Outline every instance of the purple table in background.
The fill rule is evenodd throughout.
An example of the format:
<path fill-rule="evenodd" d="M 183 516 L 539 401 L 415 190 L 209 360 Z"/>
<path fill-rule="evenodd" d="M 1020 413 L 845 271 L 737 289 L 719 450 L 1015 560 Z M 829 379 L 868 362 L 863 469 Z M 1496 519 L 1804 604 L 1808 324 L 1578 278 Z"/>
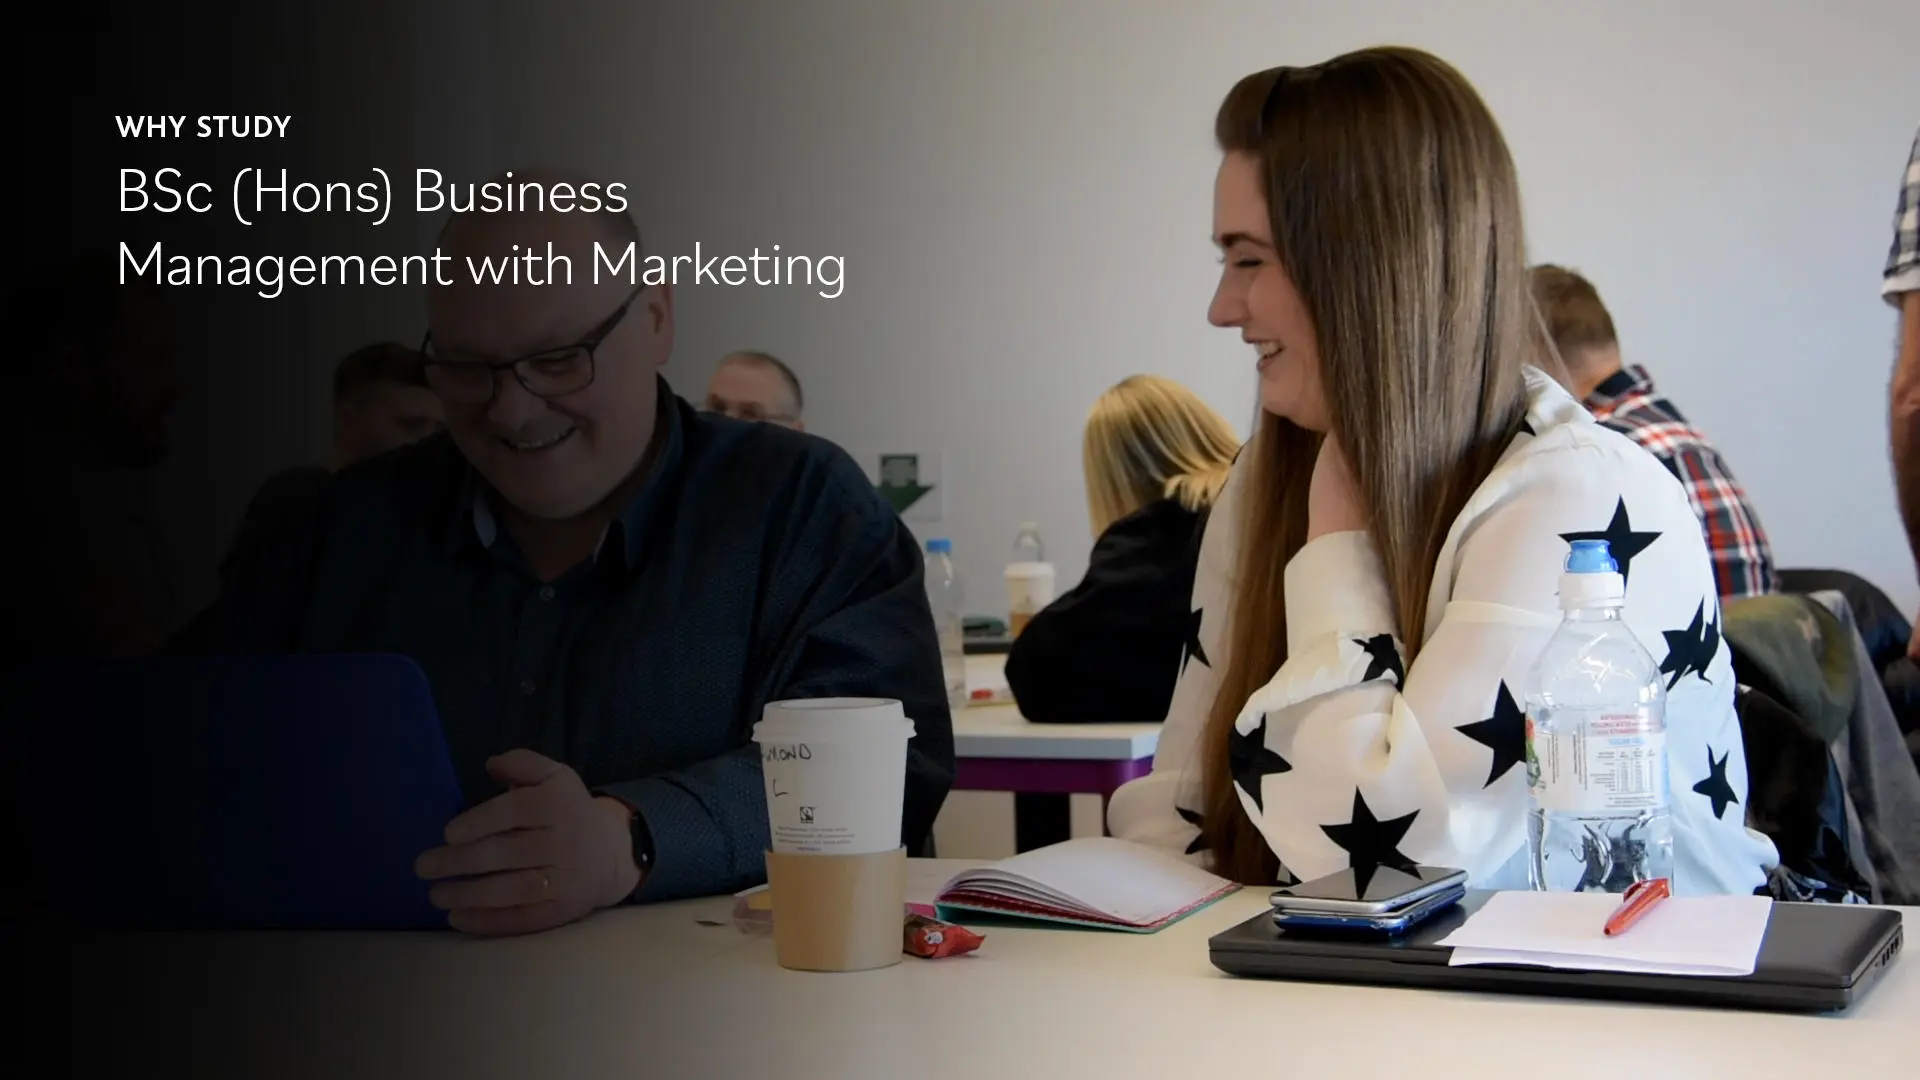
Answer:
<path fill-rule="evenodd" d="M 1162 726 L 1158 724 L 1034 724 L 1024 719 L 1013 704 L 970 707 L 956 712 L 954 720 L 957 766 L 955 790 L 1012 792 L 1015 796 L 1020 851 L 1068 838 L 1066 797 L 1076 793 L 1101 795 L 1103 822 L 1107 798 L 1121 785 L 1150 771 Z"/>

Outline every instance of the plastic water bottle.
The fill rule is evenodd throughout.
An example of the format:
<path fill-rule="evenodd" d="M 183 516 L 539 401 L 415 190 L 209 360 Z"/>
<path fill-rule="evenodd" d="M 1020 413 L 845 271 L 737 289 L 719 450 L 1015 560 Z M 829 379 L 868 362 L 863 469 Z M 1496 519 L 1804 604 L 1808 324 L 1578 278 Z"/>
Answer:
<path fill-rule="evenodd" d="M 1637 881 L 1673 877 L 1669 780 L 1664 717 L 1666 689 L 1653 657 L 1622 618 L 1626 586 L 1604 540 L 1573 541 L 1559 588 L 1563 620 L 1535 663 L 1526 696 L 1526 755 L 1531 801 L 1528 819 L 1530 878 L 1534 890 L 1622 893 Z"/>
<path fill-rule="evenodd" d="M 926 586 L 938 633 L 945 683 L 950 707 L 957 709 L 964 707 L 968 699 L 964 645 L 964 594 L 963 583 L 951 557 L 951 541 L 944 538 L 934 538 L 926 543 Z"/>

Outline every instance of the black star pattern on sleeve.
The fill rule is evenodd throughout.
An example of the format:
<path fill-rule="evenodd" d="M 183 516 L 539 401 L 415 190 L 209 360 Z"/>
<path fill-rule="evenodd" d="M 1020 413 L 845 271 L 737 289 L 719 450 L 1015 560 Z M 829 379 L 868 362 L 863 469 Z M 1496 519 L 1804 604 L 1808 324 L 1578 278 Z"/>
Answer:
<path fill-rule="evenodd" d="M 1574 532 L 1561 534 L 1561 538 L 1569 543 L 1581 540 L 1603 540 L 1607 542 L 1610 554 L 1618 566 L 1624 583 L 1630 580 L 1629 572 L 1632 559 L 1663 535 L 1659 531 L 1639 532 L 1632 529 L 1627 510 L 1621 497 L 1607 528 L 1601 531 Z"/>
<path fill-rule="evenodd" d="M 1262 785 L 1263 777 L 1292 771 L 1291 764 L 1265 746 L 1268 719 L 1263 713 L 1259 724 L 1250 734 L 1242 735 L 1236 726 L 1230 733 L 1229 746 L 1230 768 L 1235 784 L 1245 792 L 1259 810 L 1264 812 Z"/>
<path fill-rule="evenodd" d="M 1519 431 L 1529 436 L 1536 436 L 1537 433 L 1529 418 L 1523 417 L 1520 422 L 1519 427 Z"/>
<path fill-rule="evenodd" d="M 1705 621 L 1703 600 L 1688 627 L 1684 630 L 1662 631 L 1668 648 L 1668 656 L 1661 666 L 1660 672 L 1672 675 L 1667 688 L 1671 691 L 1688 673 L 1696 674 L 1704 681 L 1711 682 L 1705 674 L 1718 650 L 1720 635 L 1717 623 Z"/>
<path fill-rule="evenodd" d="M 1397 849 L 1419 811 L 1382 822 L 1377 820 L 1356 787 L 1350 823 L 1320 827 L 1335 844 L 1348 851 L 1357 894 L 1364 895 L 1377 868 L 1384 866 L 1410 874 L 1416 871 L 1416 863 Z"/>
<path fill-rule="evenodd" d="M 1181 664 L 1181 674 L 1184 675 L 1189 661 L 1196 660 L 1204 666 L 1212 668 L 1201 642 L 1200 635 L 1203 618 L 1203 609 L 1195 609 L 1191 612 L 1186 642 L 1184 647 L 1185 651 Z"/>
<path fill-rule="evenodd" d="M 1492 761 L 1484 787 L 1489 787 L 1511 768 L 1525 759 L 1525 715 L 1503 679 L 1499 685 L 1491 717 L 1457 728 L 1461 734 L 1489 748 L 1492 752 Z"/>
<path fill-rule="evenodd" d="M 1716 759 L 1710 744 L 1707 749 L 1710 775 L 1692 787 L 1693 791 L 1712 801 L 1715 819 L 1722 818 L 1727 807 L 1738 802 L 1725 773 L 1731 751 L 1721 755 Z"/>
<path fill-rule="evenodd" d="M 1176 812 L 1183 820 L 1198 830 L 1199 834 L 1189 843 L 1183 854 L 1190 855 L 1202 852 L 1207 850 L 1204 816 L 1199 813 L 1176 805 Z"/>
<path fill-rule="evenodd" d="M 1355 644 L 1361 646 L 1370 657 L 1370 662 L 1362 681 L 1372 681 L 1386 674 L 1392 674 L 1396 685 L 1404 688 L 1404 670 L 1398 649 L 1391 634 L 1380 634 L 1368 639 L 1353 639 Z"/>

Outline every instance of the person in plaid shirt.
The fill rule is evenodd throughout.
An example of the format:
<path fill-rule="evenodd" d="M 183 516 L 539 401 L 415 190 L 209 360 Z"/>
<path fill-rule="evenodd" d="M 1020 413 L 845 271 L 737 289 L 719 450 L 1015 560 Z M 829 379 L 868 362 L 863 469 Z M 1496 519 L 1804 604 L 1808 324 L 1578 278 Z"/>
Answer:
<path fill-rule="evenodd" d="M 1882 296 L 1901 313 L 1900 349 L 1891 389 L 1893 455 L 1901 513 L 1916 560 L 1920 562 L 1920 130 L 1916 132 L 1894 216 L 1894 236 L 1884 269 Z M 1920 660 L 1920 620 L 1917 620 L 1909 654 Z"/>
<path fill-rule="evenodd" d="M 1720 595 L 1724 599 L 1773 593 L 1779 588 L 1769 542 L 1745 492 L 1715 447 L 1669 400 L 1657 394 L 1645 368 L 1623 364 L 1611 317 L 1593 285 L 1574 271 L 1544 263 L 1530 270 L 1533 295 L 1565 366 L 1569 389 L 1602 424 L 1626 435 L 1657 457 L 1681 482 L 1702 524 Z"/>

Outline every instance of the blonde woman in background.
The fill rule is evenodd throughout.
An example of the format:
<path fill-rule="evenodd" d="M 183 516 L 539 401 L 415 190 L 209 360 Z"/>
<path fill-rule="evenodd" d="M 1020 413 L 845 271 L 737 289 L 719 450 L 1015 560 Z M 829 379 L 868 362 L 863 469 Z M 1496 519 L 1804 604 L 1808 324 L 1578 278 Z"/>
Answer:
<path fill-rule="evenodd" d="M 1165 715 L 1195 627 L 1188 607 L 1202 526 L 1239 450 L 1239 439 L 1229 423 L 1190 390 L 1165 378 L 1137 374 L 1108 389 L 1093 405 L 1083 435 L 1083 464 L 1092 532 L 1098 538 L 1083 581 L 1033 618 L 1012 647 L 1005 666 L 1009 684 L 1025 716 L 1037 722 L 1160 722 Z"/>

